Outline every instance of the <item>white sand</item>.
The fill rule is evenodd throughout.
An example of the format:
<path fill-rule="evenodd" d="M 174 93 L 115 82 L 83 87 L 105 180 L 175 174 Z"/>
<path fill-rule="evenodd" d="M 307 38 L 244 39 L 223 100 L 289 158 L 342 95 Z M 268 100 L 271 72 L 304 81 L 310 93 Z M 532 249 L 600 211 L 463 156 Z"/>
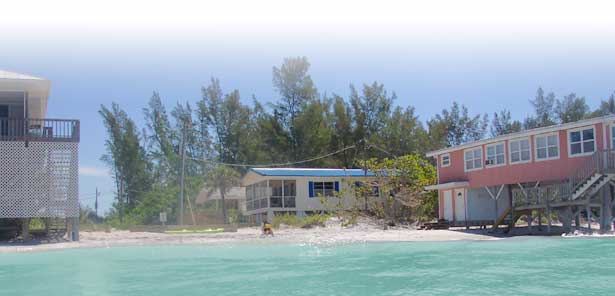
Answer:
<path fill-rule="evenodd" d="M 364 221 L 355 226 L 343 229 L 337 221 L 329 221 L 326 227 L 319 227 L 308 229 L 294 228 L 283 226 L 278 229 L 274 229 L 275 237 L 262 238 L 260 227 L 239 228 L 237 232 L 233 232 L 210 234 L 172 234 L 137 232 L 121 231 L 116 230 L 109 232 L 80 232 L 80 242 L 64 242 L 27 245 L 21 244 L 5 244 L 0 246 L 0 253 L 31 252 L 56 250 L 74 248 L 90 248 L 120 246 L 208 244 L 244 243 L 253 244 L 286 243 L 297 244 L 339 244 L 369 242 L 382 242 L 443 241 L 466 240 L 494 240 L 499 238 L 479 232 L 475 233 L 451 230 L 418 230 L 400 227 L 383 230 L 383 227 L 372 222 Z"/>

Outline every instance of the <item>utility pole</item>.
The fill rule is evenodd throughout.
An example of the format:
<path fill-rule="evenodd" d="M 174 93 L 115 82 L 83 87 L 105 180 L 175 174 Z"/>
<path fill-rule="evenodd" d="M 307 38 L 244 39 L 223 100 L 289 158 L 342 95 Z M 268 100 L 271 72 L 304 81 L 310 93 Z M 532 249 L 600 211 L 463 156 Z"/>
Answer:
<path fill-rule="evenodd" d="M 367 212 L 368 210 L 368 193 L 371 188 L 369 183 L 367 179 L 367 148 L 368 150 L 366 138 L 365 140 L 365 138 L 362 140 L 363 144 L 363 152 L 364 164 L 363 162 L 364 168 L 364 182 L 365 182 L 363 190 L 364 198 L 364 211 Z"/>
<path fill-rule="evenodd" d="M 95 213 L 97 219 L 98 217 L 98 202 L 99 192 L 97 186 L 96 188 L 95 203 L 94 208 L 95 206 Z"/>
<path fill-rule="evenodd" d="M 124 190 L 124 183 L 122 179 L 120 179 L 119 196 L 118 195 L 119 207 L 119 215 L 120 223 L 123 223 L 123 212 L 124 204 L 123 206 Z"/>
<path fill-rule="evenodd" d="M 181 165 L 180 188 L 180 199 L 179 203 L 180 207 L 179 220 L 179 225 L 184 225 L 184 189 L 185 167 L 185 136 L 186 124 L 185 119 L 182 126 L 182 134 L 180 147 L 181 159 Z"/>

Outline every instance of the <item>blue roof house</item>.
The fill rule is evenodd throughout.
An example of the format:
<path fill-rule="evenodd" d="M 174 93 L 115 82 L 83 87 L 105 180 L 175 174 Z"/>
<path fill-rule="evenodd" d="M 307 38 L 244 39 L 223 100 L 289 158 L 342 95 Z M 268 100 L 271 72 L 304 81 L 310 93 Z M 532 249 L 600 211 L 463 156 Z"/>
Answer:
<path fill-rule="evenodd" d="M 263 219 L 272 221 L 274 214 L 294 214 L 301 215 L 363 206 L 364 201 L 355 197 L 350 187 L 366 178 L 370 179 L 376 177 L 372 172 L 359 169 L 332 169 L 310 168 L 251 168 L 242 179 L 242 184 L 246 189 L 246 210 L 245 215 L 251 216 L 252 220 L 257 223 L 262 223 Z"/>

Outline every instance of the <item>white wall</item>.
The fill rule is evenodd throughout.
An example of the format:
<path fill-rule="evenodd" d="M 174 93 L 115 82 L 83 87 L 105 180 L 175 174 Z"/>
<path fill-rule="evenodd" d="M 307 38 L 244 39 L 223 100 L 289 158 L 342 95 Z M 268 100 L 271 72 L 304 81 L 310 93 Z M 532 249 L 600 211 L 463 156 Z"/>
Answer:
<path fill-rule="evenodd" d="M 342 208 L 350 208 L 356 205 L 361 207 L 364 201 L 359 201 L 354 198 L 350 186 L 358 179 L 334 177 L 278 177 L 256 176 L 253 175 L 248 178 L 244 179 L 244 186 L 245 186 L 267 180 L 295 180 L 296 184 L 296 208 L 291 210 L 302 211 L 311 211 L 336 210 L 335 206 L 341 203 Z M 309 181 L 320 182 L 339 182 L 340 186 L 340 191 L 344 194 L 340 201 L 337 197 L 326 197 L 322 200 L 316 196 L 311 198 L 309 196 Z"/>
<path fill-rule="evenodd" d="M 510 199 L 507 185 L 505 185 L 497 201 L 497 216 L 495 213 L 495 202 L 488 193 L 485 188 L 474 188 L 468 190 L 468 220 L 494 220 L 504 212 L 510 205 Z M 493 195 L 496 195 L 499 188 L 490 187 L 490 189 Z"/>

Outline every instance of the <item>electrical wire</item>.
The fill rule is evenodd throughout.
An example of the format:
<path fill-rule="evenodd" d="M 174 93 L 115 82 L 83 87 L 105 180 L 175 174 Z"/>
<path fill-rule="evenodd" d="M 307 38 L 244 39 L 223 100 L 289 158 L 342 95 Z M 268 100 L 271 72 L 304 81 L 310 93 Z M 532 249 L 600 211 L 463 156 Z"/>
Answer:
<path fill-rule="evenodd" d="M 287 166 L 304 163 L 310 162 L 331 156 L 338 154 L 347 150 L 352 149 L 358 147 L 355 145 L 351 145 L 336 151 L 323 155 L 303 160 L 291 162 L 282 163 L 264 164 L 247 164 L 225 163 L 210 159 L 201 159 L 190 157 L 187 158 L 195 161 L 206 162 L 221 165 L 236 167 L 276 167 Z"/>

